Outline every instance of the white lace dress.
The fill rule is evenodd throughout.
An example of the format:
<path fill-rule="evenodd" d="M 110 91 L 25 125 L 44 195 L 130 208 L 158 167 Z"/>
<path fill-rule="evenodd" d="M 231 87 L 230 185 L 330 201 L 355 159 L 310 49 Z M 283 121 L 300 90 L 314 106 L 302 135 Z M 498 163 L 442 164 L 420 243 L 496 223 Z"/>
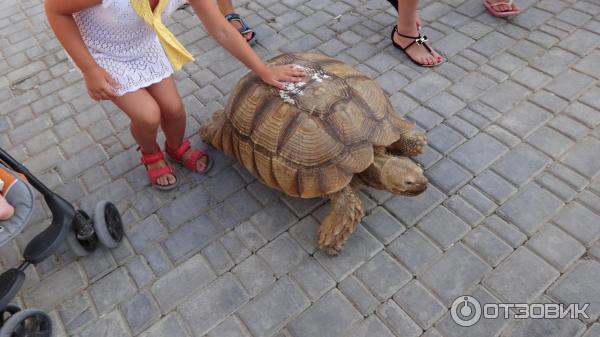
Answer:
<path fill-rule="evenodd" d="M 78 12 L 73 15 L 84 42 L 98 65 L 105 69 L 121 86 L 117 91 L 118 96 L 159 82 L 173 73 L 173 69 L 163 49 L 155 32 L 134 11 L 129 0 L 104 0 L 101 5 Z M 164 20 L 187 0 L 170 0 L 162 15 Z"/>

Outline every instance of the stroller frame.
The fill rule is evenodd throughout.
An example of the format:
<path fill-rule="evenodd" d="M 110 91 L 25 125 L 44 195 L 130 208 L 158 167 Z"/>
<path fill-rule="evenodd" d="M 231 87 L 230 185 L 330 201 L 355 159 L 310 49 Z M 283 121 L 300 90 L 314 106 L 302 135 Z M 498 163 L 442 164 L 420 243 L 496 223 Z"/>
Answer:
<path fill-rule="evenodd" d="M 71 203 L 52 191 L 38 179 L 23 165 L 7 153 L 4 149 L 0 148 L 0 160 L 14 171 L 24 175 L 31 186 L 41 193 L 52 215 L 51 224 L 28 243 L 23 253 L 24 260 L 18 267 L 10 269 L 0 275 L 0 337 L 11 336 L 25 336 L 34 330 L 22 330 L 34 325 L 38 336 L 43 336 L 46 331 L 50 337 L 52 330 L 52 326 L 49 316 L 42 311 L 35 309 L 22 310 L 16 306 L 8 304 L 16 297 L 25 280 L 25 271 L 30 265 L 39 263 L 54 254 L 65 239 L 76 255 L 83 256 L 95 250 L 99 241 L 109 248 L 115 248 L 123 238 L 123 229 L 121 219 L 116 206 L 109 202 L 103 201 L 98 204 L 93 219 L 81 210 L 76 210 Z M 10 314 L 9 319 L 4 316 Z"/>

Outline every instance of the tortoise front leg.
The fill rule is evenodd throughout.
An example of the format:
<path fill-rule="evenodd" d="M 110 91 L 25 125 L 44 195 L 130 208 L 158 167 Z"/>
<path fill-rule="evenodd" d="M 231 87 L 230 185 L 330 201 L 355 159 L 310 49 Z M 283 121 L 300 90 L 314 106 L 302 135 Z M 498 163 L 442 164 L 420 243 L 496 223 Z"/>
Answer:
<path fill-rule="evenodd" d="M 225 115 L 223 110 L 219 110 L 214 113 L 210 118 L 202 122 L 202 124 L 199 130 L 199 134 L 201 138 L 205 143 L 210 144 L 219 149 L 221 149 L 221 137 L 220 137 L 223 126 L 225 122 Z"/>
<path fill-rule="evenodd" d="M 387 148 L 391 153 L 402 156 L 412 157 L 417 156 L 423 153 L 427 144 L 427 139 L 425 135 L 426 134 L 410 131 L 405 133 L 400 136 L 400 139 L 388 146 Z"/>
<path fill-rule="evenodd" d="M 341 250 L 343 246 L 349 237 L 356 229 L 357 224 L 359 223 L 364 215 L 362 204 L 356 189 L 350 184 L 339 192 L 329 195 L 331 202 L 331 210 L 322 223 L 319 230 L 320 234 L 319 247 L 330 255 L 337 255 Z"/>

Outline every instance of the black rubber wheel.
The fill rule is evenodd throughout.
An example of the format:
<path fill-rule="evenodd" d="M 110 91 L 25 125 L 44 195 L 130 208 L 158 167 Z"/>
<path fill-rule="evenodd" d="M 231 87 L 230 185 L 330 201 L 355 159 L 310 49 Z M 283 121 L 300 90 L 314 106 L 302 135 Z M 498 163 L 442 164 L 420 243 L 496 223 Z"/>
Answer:
<path fill-rule="evenodd" d="M 96 205 L 95 212 L 93 217 L 94 221 L 94 228 L 99 241 L 106 247 L 111 249 L 116 248 L 123 239 L 124 233 L 122 221 L 120 214 L 117 208 L 113 203 L 106 201 L 101 201 Z"/>
<path fill-rule="evenodd" d="M 98 239 L 94 233 L 92 233 L 85 239 L 80 239 L 78 236 L 77 229 L 83 226 L 86 222 L 90 222 L 90 227 L 92 221 L 89 215 L 85 212 L 81 210 L 77 210 L 73 219 L 72 228 L 67 237 L 67 242 L 70 248 L 71 248 L 75 255 L 80 257 L 88 255 L 96 249 L 98 244 Z"/>
<path fill-rule="evenodd" d="M 0 327 L 4 325 L 4 322 L 21 310 L 18 306 L 12 305 L 7 305 L 0 313 Z"/>
<path fill-rule="evenodd" d="M 24 309 L 26 310 L 19 311 L 6 320 L 6 321 L 0 330 L 0 337 L 52 337 L 52 321 L 48 314 L 38 309 Z"/>

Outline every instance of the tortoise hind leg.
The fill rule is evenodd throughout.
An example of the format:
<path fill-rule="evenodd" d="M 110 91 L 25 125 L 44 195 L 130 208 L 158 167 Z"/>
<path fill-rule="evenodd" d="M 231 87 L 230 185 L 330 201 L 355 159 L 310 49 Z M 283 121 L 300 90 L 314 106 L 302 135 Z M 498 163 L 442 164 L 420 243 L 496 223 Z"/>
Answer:
<path fill-rule="evenodd" d="M 329 196 L 331 203 L 331 210 L 322 223 L 319 230 L 320 234 L 319 244 L 320 248 L 330 255 L 337 255 L 341 250 L 343 246 L 351 234 L 355 231 L 357 226 L 364 214 L 362 203 L 354 187 L 350 184 L 342 190 Z"/>
<path fill-rule="evenodd" d="M 427 139 L 425 134 L 411 131 L 401 135 L 398 140 L 387 147 L 390 152 L 394 154 L 403 156 L 412 157 L 417 156 L 423 153 L 427 144 Z"/>

